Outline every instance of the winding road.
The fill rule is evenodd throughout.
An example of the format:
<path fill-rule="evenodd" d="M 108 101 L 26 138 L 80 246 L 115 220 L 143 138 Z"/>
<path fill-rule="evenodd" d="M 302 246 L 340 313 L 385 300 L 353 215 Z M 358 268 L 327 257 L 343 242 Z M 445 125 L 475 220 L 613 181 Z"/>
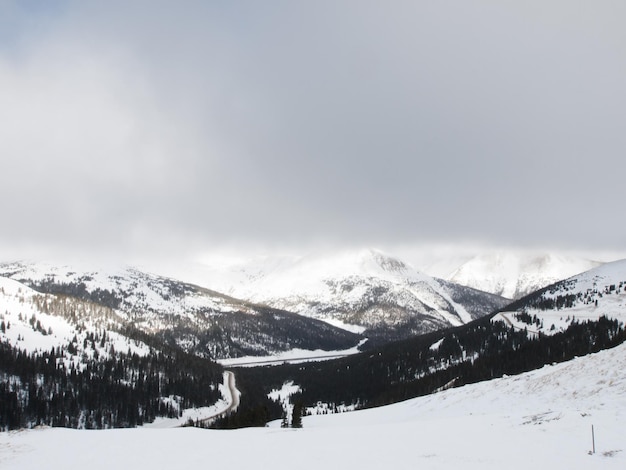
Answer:
<path fill-rule="evenodd" d="M 226 408 L 217 412 L 198 421 L 198 425 L 205 425 L 210 424 L 211 421 L 215 419 L 226 415 L 232 411 L 236 410 L 240 402 L 240 392 L 236 387 L 235 374 L 231 371 L 224 371 L 224 384 L 228 394 L 231 396 L 227 397 L 224 397 L 228 404 Z"/>

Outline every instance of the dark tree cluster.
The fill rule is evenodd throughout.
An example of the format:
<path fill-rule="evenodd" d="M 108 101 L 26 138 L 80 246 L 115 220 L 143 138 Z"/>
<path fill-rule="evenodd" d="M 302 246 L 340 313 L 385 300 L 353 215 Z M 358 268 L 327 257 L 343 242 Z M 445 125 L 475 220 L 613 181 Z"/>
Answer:
<path fill-rule="evenodd" d="M 197 324 L 181 318 L 175 319 L 167 329 L 162 329 L 157 335 L 159 339 L 168 344 L 175 344 L 178 338 L 187 338 L 190 345 L 189 351 L 199 356 L 215 358 L 263 355 L 276 351 L 284 351 L 296 348 L 307 349 L 340 350 L 355 346 L 360 339 L 359 335 L 334 327 L 324 322 L 293 313 L 261 306 L 257 306 L 255 315 L 241 311 L 224 314 L 207 314 L 201 329 Z"/>
<path fill-rule="evenodd" d="M 113 292 L 106 289 L 102 289 L 98 288 L 89 290 L 84 282 L 79 282 L 65 283 L 56 281 L 53 279 L 47 279 L 38 281 L 34 281 L 27 279 L 19 279 L 22 283 L 41 293 L 45 293 L 72 297 L 91 302 L 114 309 L 120 306 L 122 299 Z"/>
<path fill-rule="evenodd" d="M 221 367 L 208 361 L 181 352 L 174 354 L 155 353 L 145 356 L 116 352 L 113 359 L 85 361 L 78 367 L 67 360 L 67 351 L 62 348 L 54 348 L 50 351 L 38 354 L 30 354 L 12 347 L 7 343 L 0 344 L 0 429 L 6 430 L 43 425 L 98 429 L 116 427 L 131 427 L 153 421 L 157 416 L 176 417 L 182 408 L 211 405 L 220 398 L 216 385 L 221 382 L 222 371 Z M 164 397 L 176 396 L 176 406 Z"/>
<path fill-rule="evenodd" d="M 241 394 L 240 404 L 236 411 L 215 421 L 210 427 L 217 429 L 232 429 L 246 427 L 262 427 L 269 421 L 281 418 L 283 410 L 282 406 L 278 403 L 271 400 L 263 392 L 259 393 L 259 384 L 247 375 L 237 372 L 237 387 Z"/>
<path fill-rule="evenodd" d="M 331 405 L 351 405 L 361 408 L 383 405 L 431 393 L 445 387 L 458 386 L 508 375 L 513 375 L 539 368 L 546 364 L 564 361 L 615 346 L 626 340 L 624 328 L 619 322 L 602 317 L 597 321 L 575 322 L 565 331 L 552 335 L 529 336 L 527 332 L 514 329 L 505 323 L 484 318 L 453 329 L 391 344 L 353 356 L 334 361 L 237 370 L 238 381 L 245 380 L 250 388 L 246 396 L 247 400 L 254 394 L 264 398 L 273 389 L 280 388 L 285 381 L 292 380 L 302 388 L 299 398 L 305 407 L 313 407 L 319 402 Z M 270 419 L 280 419 L 281 414 L 278 410 Z M 440 340 L 437 348 L 431 346 Z"/>
<path fill-rule="evenodd" d="M 584 291 L 575 292 L 576 280 L 567 280 L 559 282 L 535 292 L 527 296 L 512 303 L 505 308 L 510 311 L 526 311 L 533 309 L 545 311 L 550 310 L 560 310 L 566 308 L 571 308 L 580 304 L 598 306 L 598 300 L 609 295 L 618 295 L 623 292 L 626 281 L 621 282 L 600 287 L 595 285 L 591 288 Z"/>

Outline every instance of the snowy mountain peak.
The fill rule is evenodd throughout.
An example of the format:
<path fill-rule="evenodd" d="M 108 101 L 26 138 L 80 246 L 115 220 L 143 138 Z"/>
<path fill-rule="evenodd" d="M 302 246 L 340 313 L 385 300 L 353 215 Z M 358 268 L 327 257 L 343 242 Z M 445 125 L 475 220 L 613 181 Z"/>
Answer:
<path fill-rule="evenodd" d="M 372 329 L 381 328 L 388 334 L 393 329 L 405 336 L 465 323 L 478 316 L 484 315 L 501 306 L 501 299 L 482 297 L 483 305 L 480 299 L 481 293 L 469 293 L 470 288 L 462 292 L 451 283 L 444 284 L 396 258 L 376 249 L 363 249 L 350 251 L 316 254 L 299 257 L 264 258 L 247 264 L 243 263 L 229 269 L 208 266 L 193 282 L 226 292 L 232 296 L 294 312 L 348 328 L 368 328 L 372 334 Z M 470 297 L 472 306 L 465 309 L 463 300 Z"/>
<path fill-rule="evenodd" d="M 386 272 L 400 274 L 405 275 L 409 273 L 412 268 L 411 268 L 401 260 L 385 254 L 378 250 L 368 250 L 371 258 L 382 270 Z"/>
<path fill-rule="evenodd" d="M 398 259 L 386 254 L 379 250 L 375 249 L 363 249 L 363 250 L 352 252 L 347 252 L 322 256 L 311 256 L 300 259 L 301 264 L 310 270 L 315 265 L 319 277 L 332 278 L 353 276 L 387 278 L 385 279 L 397 279 L 409 277 L 417 278 L 422 276 L 421 274 Z"/>

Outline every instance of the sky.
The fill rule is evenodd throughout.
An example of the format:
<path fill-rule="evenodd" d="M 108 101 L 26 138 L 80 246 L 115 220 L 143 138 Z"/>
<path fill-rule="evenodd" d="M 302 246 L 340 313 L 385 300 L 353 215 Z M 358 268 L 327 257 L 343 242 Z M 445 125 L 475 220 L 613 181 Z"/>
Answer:
<path fill-rule="evenodd" d="M 509 246 L 626 253 L 625 192 L 626 154 L 626 3 L 622 1 L 418 1 L 180 1 L 0 0 L 0 254 L 4 259 L 48 254 L 185 259 L 219 250 L 304 250 L 314 246 L 342 247 L 371 246 L 407 251 L 417 246 Z"/>

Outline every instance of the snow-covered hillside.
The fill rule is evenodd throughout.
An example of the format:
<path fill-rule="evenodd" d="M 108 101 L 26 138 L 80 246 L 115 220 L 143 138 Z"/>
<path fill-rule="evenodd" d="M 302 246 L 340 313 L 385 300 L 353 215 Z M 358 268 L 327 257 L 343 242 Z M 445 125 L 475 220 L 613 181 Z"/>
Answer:
<path fill-rule="evenodd" d="M 214 358 L 226 358 L 247 355 L 267 355 L 296 348 L 314 350 L 343 350 L 354 346 L 362 339 L 358 336 L 320 321 L 238 300 L 198 286 L 142 272 L 134 268 L 107 269 L 82 268 L 42 263 L 19 263 L 0 264 L 0 275 L 19 281 L 41 292 L 60 294 L 90 301 L 113 310 L 121 320 L 144 332 L 197 355 Z"/>
<path fill-rule="evenodd" d="M 166 468 L 196 467 L 208 463 L 219 468 L 236 466 L 280 469 L 357 468 L 362 470 L 377 469 L 382 465 L 396 469 L 445 469 L 459 467 L 471 470 L 547 468 L 590 469 L 622 469 L 626 464 L 626 446 L 622 425 L 626 417 L 626 344 L 615 348 L 524 374 L 458 388 L 380 408 L 336 415 L 304 417 L 302 429 L 280 429 L 278 421 L 268 428 L 255 428 L 232 431 L 212 431 L 189 428 L 163 430 L 143 429 L 97 431 L 75 431 L 63 429 L 42 429 L 18 432 L 0 433 L 0 464 L 3 469 L 43 468 L 55 469 Z M 592 454 L 592 425 L 594 429 L 596 454 Z"/>
<path fill-rule="evenodd" d="M 564 330 L 575 321 L 596 320 L 603 316 L 626 323 L 626 259 L 605 264 L 550 286 L 519 300 L 510 306 L 512 311 L 500 313 L 495 319 L 500 319 L 521 329 L 526 328 L 531 332 L 540 332 L 544 334 L 551 334 Z"/>
<path fill-rule="evenodd" d="M 181 418 L 182 407 L 195 407 L 208 413 L 217 399 L 217 377 L 222 368 L 209 361 L 189 356 L 134 328 L 111 307 L 63 294 L 40 293 L 13 279 L 0 276 L 0 430 L 31 427 L 39 423 L 83 429 L 131 426 L 152 421 L 158 416 Z"/>
<path fill-rule="evenodd" d="M 67 294 L 87 295 L 94 300 L 116 309 L 128 319 L 132 319 L 137 326 L 141 326 L 148 330 L 160 328 L 163 318 L 169 316 L 180 316 L 193 321 L 199 312 L 231 312 L 236 309 L 222 296 L 204 291 L 161 277 L 142 272 L 133 268 L 107 269 L 83 269 L 75 266 L 59 265 L 44 263 L 23 263 L 5 263 L 0 266 L 0 274 L 35 286 L 42 290 L 46 290 L 53 285 L 58 286 L 56 290 L 61 290 L 61 286 L 67 286 Z"/>
<path fill-rule="evenodd" d="M 206 267 L 203 284 L 237 297 L 319 319 L 357 331 L 378 328 L 401 328 L 406 335 L 425 332 L 449 326 L 458 326 L 486 314 L 504 305 L 506 301 L 496 296 L 463 288 L 452 283 L 442 283 L 399 260 L 376 250 L 367 249 L 358 251 L 299 257 L 268 258 L 231 266 L 227 269 Z"/>
<path fill-rule="evenodd" d="M 478 255 L 468 260 L 444 277 L 449 281 L 512 299 L 520 298 L 545 286 L 596 267 L 602 263 L 578 257 L 544 253 L 535 253 L 512 251 L 503 251 Z"/>
<path fill-rule="evenodd" d="M 114 331 L 123 324 L 114 311 L 104 306 L 75 299 L 47 294 L 41 294 L 14 280 L 0 277 L 0 340 L 8 342 L 11 346 L 30 353 L 38 353 L 56 348 L 66 348 L 66 368 L 70 369 L 70 363 L 80 368 L 84 366 L 84 358 L 91 359 L 95 357 L 108 358 L 111 351 L 130 351 L 141 356 L 148 354 L 151 349 L 141 341 L 133 340 Z"/>

